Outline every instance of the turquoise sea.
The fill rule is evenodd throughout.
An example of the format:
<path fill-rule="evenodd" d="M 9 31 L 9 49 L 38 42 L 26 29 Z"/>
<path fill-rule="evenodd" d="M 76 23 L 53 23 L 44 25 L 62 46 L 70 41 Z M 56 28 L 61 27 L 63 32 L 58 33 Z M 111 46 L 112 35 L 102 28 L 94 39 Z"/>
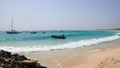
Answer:
<path fill-rule="evenodd" d="M 74 48 L 80 47 L 94 45 L 92 44 L 97 44 L 101 43 L 115 40 L 120 38 L 120 36 L 118 36 L 116 32 L 100 30 L 67 30 L 61 31 L 55 30 L 57 31 L 35 31 L 38 33 L 34 34 L 31 34 L 30 31 L 22 31 L 21 33 L 17 34 L 6 34 L 6 32 L 0 32 L 0 49 L 1 49 L 13 52 L 24 52 L 39 51 L 43 51 L 55 49 L 59 49 Z M 66 37 L 66 39 L 55 39 L 50 36 L 54 34 L 59 35 L 65 35 Z"/>

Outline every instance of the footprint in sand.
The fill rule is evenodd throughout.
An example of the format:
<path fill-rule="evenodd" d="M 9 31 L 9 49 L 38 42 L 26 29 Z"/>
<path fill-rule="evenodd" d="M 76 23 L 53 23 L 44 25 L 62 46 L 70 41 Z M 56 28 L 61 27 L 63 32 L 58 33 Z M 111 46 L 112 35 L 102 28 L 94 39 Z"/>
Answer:
<path fill-rule="evenodd" d="M 120 68 L 120 57 L 111 57 L 113 58 L 108 58 L 103 61 L 94 68 Z"/>

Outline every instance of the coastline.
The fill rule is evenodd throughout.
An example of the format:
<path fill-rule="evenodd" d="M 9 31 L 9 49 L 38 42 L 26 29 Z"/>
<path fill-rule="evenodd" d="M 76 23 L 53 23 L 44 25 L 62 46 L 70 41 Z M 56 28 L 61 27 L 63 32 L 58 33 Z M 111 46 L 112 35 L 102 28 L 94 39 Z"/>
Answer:
<path fill-rule="evenodd" d="M 24 54 L 26 56 L 34 59 L 38 59 L 39 62 L 43 65 L 47 66 L 49 68 L 94 68 L 98 66 L 101 62 L 108 58 L 112 57 L 116 56 L 114 57 L 118 57 L 120 56 L 119 51 L 120 53 L 120 45 L 119 47 L 120 42 L 119 42 L 120 40 L 119 39 L 114 41 L 104 43 L 98 44 L 99 45 L 94 47 L 94 46 L 95 45 L 86 47 L 78 48 L 71 49 L 57 50 L 46 51 L 40 52 L 35 52 L 25 53 L 21 53 L 19 54 Z"/>
<path fill-rule="evenodd" d="M 110 60 L 114 58 L 119 63 L 118 61 L 120 54 L 119 56 L 120 48 L 120 39 L 118 35 L 114 35 L 116 36 L 112 36 L 103 38 L 93 39 L 87 40 L 87 43 L 83 41 L 84 42 L 76 42 L 71 44 L 67 44 L 66 48 L 64 48 L 63 48 L 66 45 L 59 45 L 59 47 L 63 47 L 62 48 L 58 49 L 59 48 L 55 49 L 53 46 L 52 49 L 44 51 L 36 50 L 39 48 L 32 48 L 35 50 L 28 51 L 30 50 L 29 46 L 28 48 L 14 48 L 13 46 L 13 48 L 9 48 L 9 46 L 5 48 L 7 52 L 7 49 L 11 49 L 9 50 L 13 52 L 14 53 L 17 53 L 21 55 L 25 55 L 28 59 L 31 58 L 34 60 L 36 60 L 43 66 L 45 66 L 49 68 L 98 68 L 102 67 L 103 68 L 103 66 L 108 65 L 108 66 L 105 66 L 109 68 L 110 68 L 109 65 L 109 64 L 113 66 L 117 66 L 116 65 L 112 65 L 111 62 L 117 63 L 116 62 L 116 61 Z M 28 45 L 32 43 L 37 43 L 33 41 L 31 42 L 23 43 L 24 45 Z M 116 32 L 114 33 L 118 32 L 119 33 L 120 31 L 117 30 L 113 31 L 111 29 L 110 32 Z M 56 41 L 51 40 L 50 43 L 51 43 Z M 107 61 L 109 58 L 110 62 L 107 62 Z M 16 45 L 19 45 L 19 43 L 16 43 Z M 12 45 L 15 43 L 11 43 Z M 41 49 L 45 49 L 43 48 L 45 47 L 41 48 Z M 109 31 L 110 30 L 107 30 L 105 31 Z M 75 49 L 74 46 L 76 46 L 76 47 Z M 71 48 L 69 48 L 67 48 L 68 47 L 70 47 Z M 40 43 L 39 40 L 38 42 Z M 80 45 L 85 45 L 83 46 Z M 120 68 L 120 63 L 119 66 Z M 112 68 L 116 68 L 114 67 L 113 67 Z M 72 49 L 71 47 L 73 47 Z M 13 51 L 11 50 L 13 49 Z"/>
<path fill-rule="evenodd" d="M 106 29 L 104 30 L 116 32 L 120 32 L 120 29 Z"/>

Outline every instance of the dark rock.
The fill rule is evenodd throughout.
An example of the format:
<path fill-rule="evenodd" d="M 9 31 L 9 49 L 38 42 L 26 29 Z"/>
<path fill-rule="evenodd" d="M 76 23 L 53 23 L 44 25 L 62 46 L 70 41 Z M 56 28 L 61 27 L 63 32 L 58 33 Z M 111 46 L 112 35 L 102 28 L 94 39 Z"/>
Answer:
<path fill-rule="evenodd" d="M 18 54 L 13 54 L 11 58 L 17 60 L 23 61 L 24 60 L 28 60 L 26 59 L 28 58 L 23 55 L 19 56 Z"/>
<path fill-rule="evenodd" d="M 42 68 L 46 68 L 48 67 L 42 66 L 39 67 Z"/>
<path fill-rule="evenodd" d="M 0 56 L 3 57 L 7 58 L 11 57 L 11 53 L 6 51 L 1 50 L 0 52 Z"/>
<path fill-rule="evenodd" d="M 0 67 L 3 68 L 48 68 L 44 66 L 39 65 L 41 64 L 39 63 L 36 62 L 38 61 L 34 61 L 29 59 L 23 55 L 13 54 L 12 56 L 11 53 L 3 50 L 0 50 Z"/>

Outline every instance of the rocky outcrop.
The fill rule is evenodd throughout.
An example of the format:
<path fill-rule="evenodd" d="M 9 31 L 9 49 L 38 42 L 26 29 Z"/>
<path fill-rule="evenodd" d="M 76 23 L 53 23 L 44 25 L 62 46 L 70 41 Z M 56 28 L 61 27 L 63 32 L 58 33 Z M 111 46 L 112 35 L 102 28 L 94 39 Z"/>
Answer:
<path fill-rule="evenodd" d="M 0 68 L 48 68 L 44 66 L 39 65 L 41 64 L 39 63 L 36 62 L 38 61 L 29 59 L 23 55 L 13 54 L 11 52 L 3 51 L 5 50 L 0 50 Z"/>

